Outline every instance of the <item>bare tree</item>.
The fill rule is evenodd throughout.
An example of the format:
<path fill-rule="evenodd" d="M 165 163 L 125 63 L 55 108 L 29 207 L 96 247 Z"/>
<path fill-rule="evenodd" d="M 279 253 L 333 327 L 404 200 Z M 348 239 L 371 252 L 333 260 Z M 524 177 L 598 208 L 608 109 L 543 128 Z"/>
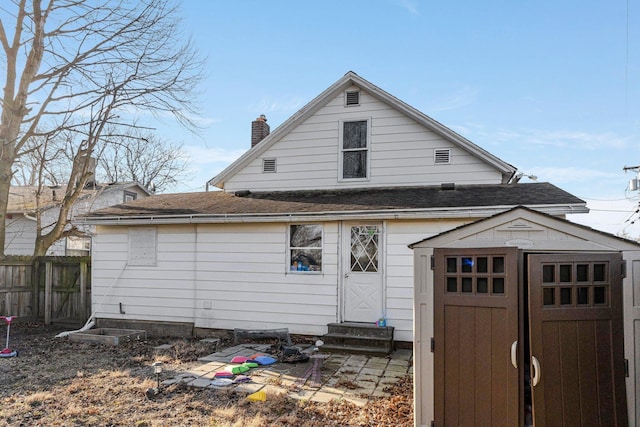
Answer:
<path fill-rule="evenodd" d="M 125 135 L 105 145 L 98 157 L 98 174 L 104 174 L 105 180 L 111 182 L 136 181 L 151 191 L 160 193 L 174 188 L 181 180 L 190 178 L 191 174 L 187 157 L 182 150 L 182 145 L 160 139 L 152 132 L 143 132 L 138 129 L 129 129 Z"/>
<path fill-rule="evenodd" d="M 4 256 L 5 222 L 9 190 L 15 162 L 25 153 L 38 149 L 38 141 L 52 141 L 54 136 L 74 134 L 66 145 L 66 153 L 73 162 L 57 223 L 45 233 L 39 230 L 34 255 L 43 255 L 51 244 L 68 233 L 70 210 L 90 175 L 88 160 L 105 140 L 110 125 L 122 126 L 134 122 L 127 117 L 145 111 L 158 115 L 175 117 L 179 123 L 193 130 L 195 125 L 191 118 L 195 113 L 193 93 L 202 76 L 202 64 L 189 40 L 182 40 L 178 27 L 176 6 L 169 0 L 14 0 L 6 1 L 0 8 L 0 44 L 5 54 L 4 90 L 0 104 L 0 256 Z"/>

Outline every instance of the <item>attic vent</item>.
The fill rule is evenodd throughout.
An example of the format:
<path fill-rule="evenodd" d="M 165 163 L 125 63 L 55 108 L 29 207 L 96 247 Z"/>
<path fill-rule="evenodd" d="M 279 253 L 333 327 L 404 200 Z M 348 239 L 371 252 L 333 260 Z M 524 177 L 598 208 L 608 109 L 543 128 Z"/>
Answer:
<path fill-rule="evenodd" d="M 354 105 L 359 105 L 359 96 L 360 92 L 358 91 L 349 91 L 347 92 L 346 93 L 346 104 L 347 106 Z"/>
<path fill-rule="evenodd" d="M 276 171 L 276 159 L 274 158 L 266 158 L 264 159 L 263 160 L 263 173 L 275 173 Z"/>
<path fill-rule="evenodd" d="M 434 152 L 434 163 L 437 164 L 449 164 L 450 162 L 450 149 L 435 149 Z"/>

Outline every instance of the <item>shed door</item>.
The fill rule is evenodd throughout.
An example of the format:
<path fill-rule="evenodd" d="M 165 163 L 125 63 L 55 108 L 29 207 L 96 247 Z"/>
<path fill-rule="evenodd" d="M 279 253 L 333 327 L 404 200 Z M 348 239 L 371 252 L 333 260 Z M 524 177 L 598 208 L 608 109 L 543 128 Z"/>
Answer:
<path fill-rule="evenodd" d="M 531 371 L 533 391 L 533 413 L 536 426 L 627 426 L 627 413 L 624 376 L 621 253 L 610 254 L 530 255 L 528 259 L 531 356 Z"/>
<path fill-rule="evenodd" d="M 518 338 L 518 248 L 505 247 L 484 249 L 434 249 L 435 260 L 434 305 L 435 422 L 435 426 L 514 426 L 519 424 L 519 378 L 516 360 L 511 361 L 511 350 Z"/>

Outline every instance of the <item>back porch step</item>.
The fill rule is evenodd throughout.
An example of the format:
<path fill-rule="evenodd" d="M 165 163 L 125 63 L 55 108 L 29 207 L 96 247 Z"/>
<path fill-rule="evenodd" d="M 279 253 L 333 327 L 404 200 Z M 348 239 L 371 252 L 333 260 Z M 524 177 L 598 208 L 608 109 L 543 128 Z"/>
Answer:
<path fill-rule="evenodd" d="M 331 323 L 327 325 L 329 332 L 322 337 L 325 344 L 321 347 L 321 351 L 381 355 L 386 355 L 392 353 L 394 349 L 394 328 L 389 326 L 379 327 L 372 323 L 365 323 L 345 322 L 343 323 Z"/>

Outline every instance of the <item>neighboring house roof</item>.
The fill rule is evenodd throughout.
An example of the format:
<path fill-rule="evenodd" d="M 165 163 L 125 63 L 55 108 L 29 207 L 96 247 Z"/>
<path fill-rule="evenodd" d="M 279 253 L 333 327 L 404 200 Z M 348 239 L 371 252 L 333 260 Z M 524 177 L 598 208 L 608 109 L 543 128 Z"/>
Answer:
<path fill-rule="evenodd" d="M 148 223 L 213 222 L 289 221 L 295 218 L 321 217 L 325 219 L 329 213 L 335 218 L 358 215 L 363 217 L 394 218 L 406 217 L 421 218 L 452 218 L 485 216 L 520 205 L 525 205 L 551 214 L 578 213 L 589 212 L 584 201 L 549 183 L 510 184 L 408 187 L 369 189 L 265 192 L 259 193 L 241 192 L 233 194 L 220 191 L 210 192 L 157 195 L 95 211 L 85 217 L 84 221 L 91 223 Z"/>
<path fill-rule="evenodd" d="M 33 213 L 37 208 L 37 202 L 36 195 L 38 191 L 38 186 L 12 186 L 10 188 L 7 213 Z M 80 200 L 107 192 L 124 191 L 133 187 L 137 187 L 148 195 L 152 194 L 148 189 L 136 182 L 126 182 L 122 183 L 109 183 L 93 185 L 84 189 L 79 199 Z M 66 190 L 66 186 L 46 186 L 41 188 L 39 205 L 41 210 L 49 209 L 60 205 L 65 195 Z"/>
<path fill-rule="evenodd" d="M 372 96 L 403 113 L 417 122 L 478 158 L 483 160 L 500 171 L 505 178 L 505 182 L 516 172 L 516 168 L 493 155 L 445 126 L 354 73 L 350 71 L 344 76 L 302 108 L 256 145 L 247 151 L 233 163 L 206 184 L 224 189 L 224 182 L 261 155 L 285 135 L 311 116 L 341 92 L 353 85 L 357 86 L 366 91 Z"/>

